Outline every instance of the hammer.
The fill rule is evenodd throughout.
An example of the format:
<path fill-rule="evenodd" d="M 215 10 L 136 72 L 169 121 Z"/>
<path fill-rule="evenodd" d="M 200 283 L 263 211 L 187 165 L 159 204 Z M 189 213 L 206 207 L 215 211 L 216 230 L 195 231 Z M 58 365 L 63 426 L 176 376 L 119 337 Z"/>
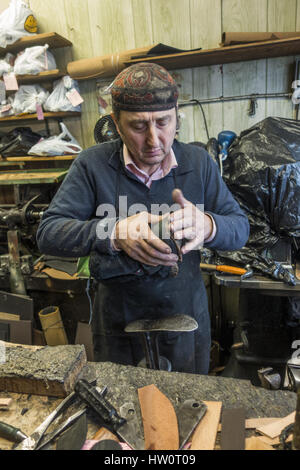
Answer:
<path fill-rule="evenodd" d="M 251 277 L 253 274 L 253 272 L 249 265 L 246 266 L 247 269 L 235 267 L 236 266 L 222 265 L 217 265 L 202 263 L 200 263 L 200 268 L 203 269 L 211 270 L 216 271 L 233 274 L 238 275 L 240 275 L 242 280 Z"/>

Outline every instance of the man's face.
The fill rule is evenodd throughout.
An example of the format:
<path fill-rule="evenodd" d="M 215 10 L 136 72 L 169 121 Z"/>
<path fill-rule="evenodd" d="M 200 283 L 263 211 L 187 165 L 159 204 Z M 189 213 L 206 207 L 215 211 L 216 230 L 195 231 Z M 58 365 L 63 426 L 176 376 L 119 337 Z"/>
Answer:
<path fill-rule="evenodd" d="M 176 133 L 176 124 L 177 118 L 176 113 L 176 109 L 173 108 L 165 111 L 145 112 L 135 112 L 121 111 L 119 120 L 116 124 L 121 137 L 136 165 L 141 169 L 151 175 L 170 152 Z"/>

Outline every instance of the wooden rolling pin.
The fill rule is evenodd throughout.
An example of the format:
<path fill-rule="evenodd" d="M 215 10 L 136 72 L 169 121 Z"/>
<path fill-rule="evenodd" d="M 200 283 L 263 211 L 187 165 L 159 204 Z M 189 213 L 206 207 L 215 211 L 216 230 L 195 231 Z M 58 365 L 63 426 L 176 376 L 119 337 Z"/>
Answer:
<path fill-rule="evenodd" d="M 223 272 L 239 275 L 243 275 L 248 271 L 245 269 L 232 266 L 224 265 L 215 265 L 203 263 L 200 263 L 200 268 L 203 269 L 213 270 Z"/>

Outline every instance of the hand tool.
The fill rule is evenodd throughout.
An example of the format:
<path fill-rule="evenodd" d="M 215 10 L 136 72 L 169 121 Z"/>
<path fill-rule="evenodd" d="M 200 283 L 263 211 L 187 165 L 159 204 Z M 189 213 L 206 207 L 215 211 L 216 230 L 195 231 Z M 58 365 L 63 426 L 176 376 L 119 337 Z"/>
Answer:
<path fill-rule="evenodd" d="M 105 398 L 107 391 L 106 387 L 101 393 L 98 388 L 94 386 L 84 379 L 80 379 L 75 386 L 75 393 L 96 412 L 105 423 L 111 426 L 112 430 L 134 450 L 140 450 L 144 449 L 144 446 L 135 432 L 133 433 L 131 424 L 117 413 L 117 411 Z M 133 407 L 134 415 L 135 411 Z"/>
<path fill-rule="evenodd" d="M 200 267 L 201 269 L 205 269 L 217 271 L 224 272 L 232 274 L 241 275 L 241 276 L 246 274 L 247 272 L 247 270 L 245 269 L 232 266 L 224 265 L 217 265 L 202 263 L 200 263 Z"/>
<path fill-rule="evenodd" d="M 121 445 L 120 443 L 113 440 L 106 439 L 95 443 L 89 450 L 95 451 L 96 450 L 120 450 L 118 451 L 123 450 Z"/>
<path fill-rule="evenodd" d="M 189 438 L 196 427 L 204 416 L 207 410 L 207 406 L 202 402 L 198 401 L 194 399 L 189 399 L 184 401 L 177 412 L 177 416 L 179 432 L 179 440 L 180 444 L 179 449 L 183 449 Z"/>
<path fill-rule="evenodd" d="M 114 440 L 117 442 L 119 442 L 119 438 L 114 434 L 106 428 L 102 426 L 95 434 L 92 438 L 92 440 L 96 441 L 107 440 Z"/>
<path fill-rule="evenodd" d="M 0 437 L 17 443 L 21 442 L 28 437 L 27 436 L 26 434 L 25 434 L 19 429 L 15 427 L 4 422 L 0 422 Z"/>
<path fill-rule="evenodd" d="M 86 413 L 81 413 L 80 417 L 75 421 L 75 423 L 62 433 L 56 442 L 56 450 L 81 450 L 86 440 L 87 434 L 87 420 Z"/>
<path fill-rule="evenodd" d="M 279 373 L 275 372 L 273 368 L 271 367 L 265 367 L 263 368 L 262 368 L 257 371 L 262 387 L 267 389 L 270 390 L 279 390 L 281 383 L 281 377 Z"/>
<path fill-rule="evenodd" d="M 131 401 L 123 404 L 120 408 L 119 413 L 120 411 L 120 416 L 126 420 L 128 429 L 128 434 L 131 434 L 130 430 L 131 428 L 132 434 L 136 436 L 136 442 L 135 440 L 136 446 L 140 449 L 144 449 L 144 441 L 143 432 L 140 425 L 140 421 L 136 413 L 135 405 Z"/>
<path fill-rule="evenodd" d="M 67 396 L 49 416 L 37 427 L 33 433 L 14 448 L 14 450 L 35 450 L 44 434 L 50 425 L 73 401 L 76 397 L 75 391 Z"/>
<path fill-rule="evenodd" d="M 86 409 L 82 409 L 77 412 L 68 418 L 64 423 L 51 433 L 43 438 L 43 439 L 40 443 L 36 448 L 36 450 L 40 450 L 47 446 L 47 445 L 62 433 L 72 426 L 82 415 L 86 413 Z"/>
<path fill-rule="evenodd" d="M 247 270 L 245 274 L 241 275 L 241 280 L 247 279 L 253 276 L 253 271 L 250 265 L 246 265 L 246 270 Z"/>

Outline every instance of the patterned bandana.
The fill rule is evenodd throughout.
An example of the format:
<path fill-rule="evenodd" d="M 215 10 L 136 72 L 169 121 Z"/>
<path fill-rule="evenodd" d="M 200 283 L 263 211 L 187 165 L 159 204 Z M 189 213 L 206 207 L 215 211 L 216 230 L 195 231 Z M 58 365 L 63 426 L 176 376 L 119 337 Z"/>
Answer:
<path fill-rule="evenodd" d="M 170 109 L 176 106 L 179 94 L 176 83 L 168 72 L 162 67 L 153 63 L 140 63 L 131 66 L 122 71 L 114 80 L 111 91 L 112 97 L 112 105 L 113 111 L 120 110 L 137 112 L 150 111 L 161 111 Z"/>

